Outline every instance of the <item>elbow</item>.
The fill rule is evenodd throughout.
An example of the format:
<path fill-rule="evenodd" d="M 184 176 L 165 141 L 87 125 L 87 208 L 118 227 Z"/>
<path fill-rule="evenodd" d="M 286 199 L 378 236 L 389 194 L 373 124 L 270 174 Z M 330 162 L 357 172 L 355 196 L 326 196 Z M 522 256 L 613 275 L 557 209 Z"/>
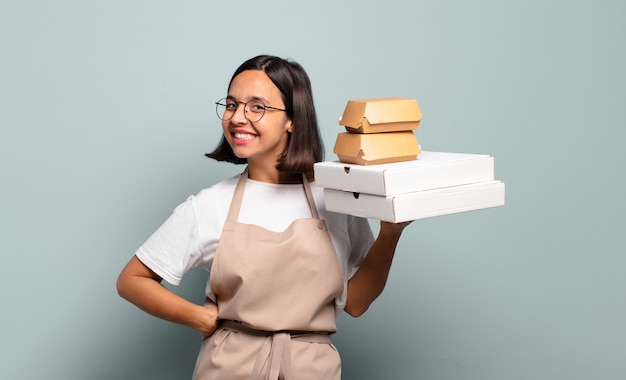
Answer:
<path fill-rule="evenodd" d="M 357 318 L 361 316 L 368 310 L 368 306 L 360 307 L 356 307 L 352 305 L 347 304 L 345 308 L 344 309 L 345 312 L 352 317 Z"/>
<path fill-rule="evenodd" d="M 123 272 L 118 278 L 116 282 L 116 289 L 119 296 L 125 299 L 128 299 L 128 293 L 126 283 Z"/>
<path fill-rule="evenodd" d="M 124 288 L 123 283 L 120 277 L 119 276 L 116 282 L 116 288 L 117 292 L 120 297 L 125 298 L 124 295 Z"/>

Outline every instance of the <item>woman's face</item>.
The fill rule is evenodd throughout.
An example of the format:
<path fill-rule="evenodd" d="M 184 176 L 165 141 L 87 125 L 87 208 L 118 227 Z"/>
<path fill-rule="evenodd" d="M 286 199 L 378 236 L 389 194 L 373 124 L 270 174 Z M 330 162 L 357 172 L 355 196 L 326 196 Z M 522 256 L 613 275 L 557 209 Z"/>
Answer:
<path fill-rule="evenodd" d="M 278 110 L 267 108 L 261 119 L 251 123 L 246 116 L 243 103 L 253 100 L 260 100 L 267 106 L 284 109 L 285 105 L 282 100 L 280 91 L 263 71 L 257 70 L 246 70 L 239 74 L 233 79 L 228 94 L 228 101 L 239 104 L 231 119 L 222 121 L 224 136 L 237 157 L 247 159 L 250 166 L 258 164 L 276 166 L 277 158 L 284 152 L 288 139 L 288 134 L 292 129 L 291 119 L 287 117 L 286 112 Z"/>

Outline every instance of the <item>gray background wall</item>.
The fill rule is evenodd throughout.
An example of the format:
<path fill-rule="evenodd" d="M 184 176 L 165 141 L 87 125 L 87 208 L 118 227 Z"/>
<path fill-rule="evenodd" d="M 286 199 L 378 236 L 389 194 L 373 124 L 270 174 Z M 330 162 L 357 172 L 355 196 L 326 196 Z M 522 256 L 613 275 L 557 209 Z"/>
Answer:
<path fill-rule="evenodd" d="M 0 0 L 0 238 L 1 269 L 0 379 L 183 379 L 191 374 L 199 339 L 194 331 L 147 316 L 117 296 L 114 286 L 116 275 L 135 250 L 184 198 L 239 170 L 237 166 L 215 163 L 202 156 L 216 144 L 221 131 L 211 103 L 224 95 L 231 72 L 245 59 L 264 52 L 298 60 L 310 73 L 329 159 L 339 127 L 336 122 L 348 99 L 397 96 L 417 99 L 425 115 L 417 135 L 425 150 L 493 154 L 498 178 L 507 184 L 507 207 L 422 220 L 410 225 L 402 239 L 386 291 L 363 318 L 341 317 L 336 342 L 343 355 L 345 379 L 499 380 L 504 379 L 626 379 L 626 296 L 624 138 L 626 95 L 626 4 L 622 1 L 531 0 L 527 1 L 310 1 L 220 2 L 198 1 L 32 1 Z M 176 291 L 200 301 L 206 273 L 193 272 Z"/>

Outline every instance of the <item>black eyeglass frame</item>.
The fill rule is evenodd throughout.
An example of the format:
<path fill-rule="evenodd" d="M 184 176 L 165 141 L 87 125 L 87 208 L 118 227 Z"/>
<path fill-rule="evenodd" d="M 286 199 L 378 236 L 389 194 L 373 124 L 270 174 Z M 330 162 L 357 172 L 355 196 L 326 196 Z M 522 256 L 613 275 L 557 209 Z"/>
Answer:
<path fill-rule="evenodd" d="M 233 100 L 228 98 L 222 98 L 216 102 L 216 113 L 219 119 L 226 121 L 230 120 L 235 114 L 240 105 L 244 105 L 244 115 L 248 121 L 253 122 L 257 122 L 261 120 L 265 114 L 266 110 L 269 109 L 279 111 L 287 112 L 287 110 L 285 109 L 267 105 L 260 99 L 251 99 L 246 102 L 238 101 Z M 258 119 L 252 120 L 248 117 L 249 109 L 247 106 L 249 102 L 256 102 L 260 103 L 263 107 L 263 111 Z M 227 110 L 228 104 L 223 104 L 227 101 L 231 101 L 237 105 L 237 107 L 228 118 L 224 117 L 224 114 Z M 220 115 L 220 106 L 224 107 L 224 112 Z"/>

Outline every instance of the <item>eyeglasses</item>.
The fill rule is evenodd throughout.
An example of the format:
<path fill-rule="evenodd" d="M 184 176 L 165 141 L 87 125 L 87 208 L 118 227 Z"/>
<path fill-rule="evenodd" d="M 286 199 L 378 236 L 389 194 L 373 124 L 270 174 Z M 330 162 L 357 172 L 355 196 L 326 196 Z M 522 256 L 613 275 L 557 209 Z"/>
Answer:
<path fill-rule="evenodd" d="M 286 109 L 283 109 L 267 105 L 259 99 L 253 99 L 246 102 L 238 102 L 227 98 L 223 98 L 215 103 L 217 115 L 220 119 L 226 121 L 231 119 L 237 111 L 239 104 L 244 104 L 244 114 L 247 120 L 251 122 L 256 122 L 260 120 L 268 109 L 271 110 L 282 111 L 286 112 Z"/>

